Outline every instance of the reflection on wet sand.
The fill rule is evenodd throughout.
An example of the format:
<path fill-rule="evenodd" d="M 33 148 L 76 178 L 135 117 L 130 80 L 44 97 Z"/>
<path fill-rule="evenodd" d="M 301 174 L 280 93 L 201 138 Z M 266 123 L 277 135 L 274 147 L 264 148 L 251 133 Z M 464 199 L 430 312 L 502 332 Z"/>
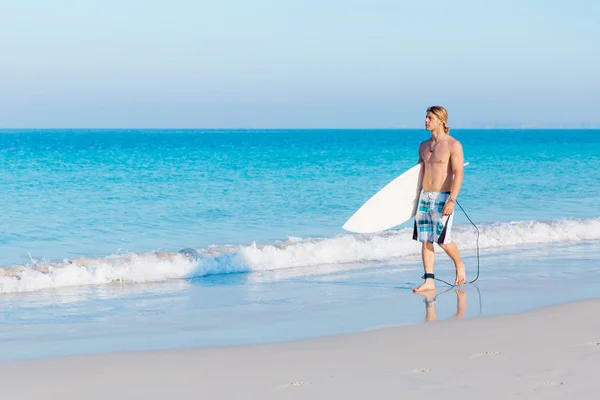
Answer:
<path fill-rule="evenodd" d="M 426 315 L 425 313 L 425 322 L 432 322 L 437 321 L 436 304 L 436 297 L 435 291 L 426 291 L 428 292 L 417 293 L 424 297 Z M 452 318 L 458 319 L 463 318 L 466 312 L 467 306 L 467 296 L 465 291 L 461 289 L 457 289 L 455 292 L 457 296 L 457 310 L 455 314 Z"/>

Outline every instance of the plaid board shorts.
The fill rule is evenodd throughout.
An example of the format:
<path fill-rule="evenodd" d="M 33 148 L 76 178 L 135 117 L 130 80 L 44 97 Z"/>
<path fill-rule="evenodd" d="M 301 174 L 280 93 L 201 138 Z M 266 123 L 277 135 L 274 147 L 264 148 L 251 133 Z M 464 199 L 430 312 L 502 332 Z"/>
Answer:
<path fill-rule="evenodd" d="M 445 204 L 450 195 L 450 192 L 432 192 L 422 189 L 419 197 L 419 201 L 414 223 L 413 239 L 422 242 L 435 242 L 439 244 L 446 244 L 451 242 L 451 231 L 454 213 L 449 216 L 443 216 L 442 211 Z"/>

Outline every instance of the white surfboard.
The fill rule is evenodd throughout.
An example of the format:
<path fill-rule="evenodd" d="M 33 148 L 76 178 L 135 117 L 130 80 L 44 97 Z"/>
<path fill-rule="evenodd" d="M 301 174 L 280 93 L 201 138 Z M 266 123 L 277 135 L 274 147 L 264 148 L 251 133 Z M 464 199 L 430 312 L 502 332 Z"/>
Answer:
<path fill-rule="evenodd" d="M 344 224 L 342 228 L 350 232 L 359 233 L 374 233 L 395 227 L 407 221 L 415 216 L 419 196 L 422 186 L 423 163 L 419 163 L 393 180 L 375 194 L 361 207 L 356 211 L 348 221 Z"/>

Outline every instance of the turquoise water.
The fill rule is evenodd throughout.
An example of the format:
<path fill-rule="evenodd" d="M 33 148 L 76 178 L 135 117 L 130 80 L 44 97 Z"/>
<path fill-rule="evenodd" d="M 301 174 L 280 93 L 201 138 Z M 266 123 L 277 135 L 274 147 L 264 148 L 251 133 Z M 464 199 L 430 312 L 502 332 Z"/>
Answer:
<path fill-rule="evenodd" d="M 370 195 L 416 162 L 416 146 L 428 136 L 422 131 L 9 131 L 0 132 L 0 156 L 3 193 L 0 245 L 3 265 L 30 263 L 29 254 L 36 259 L 54 261 L 81 256 L 102 257 L 113 254 L 157 250 L 177 251 L 182 248 L 257 243 L 266 244 L 289 237 L 330 237 L 343 233 L 340 226 Z M 548 220 L 560 218 L 596 218 L 600 216 L 597 200 L 599 181 L 596 171 L 600 164 L 600 131 L 455 131 L 453 135 L 463 143 L 466 160 L 470 162 L 459 200 L 474 221 L 480 223 L 522 220 Z"/>
<path fill-rule="evenodd" d="M 419 246 L 410 239 L 410 222 L 384 234 L 358 236 L 342 231 L 341 226 L 371 195 L 416 162 L 418 144 L 429 136 L 425 131 L 397 130 L 155 131 L 115 130 L 93 131 L 75 130 L 9 131 L 0 131 L 0 153 L 3 211 L 0 215 L 0 301 L 3 305 L 0 330 L 6 341 L 18 341 L 21 334 L 33 334 L 40 347 L 26 356 L 45 354 L 43 337 L 60 337 L 66 324 L 77 323 L 81 332 L 104 332 L 105 351 L 136 347 L 116 339 L 138 318 L 151 326 L 167 314 L 172 329 L 167 334 L 189 329 L 198 340 L 181 340 L 186 345 L 234 344 L 363 329 L 391 321 L 367 318 L 374 303 L 357 323 L 316 329 L 337 316 L 336 311 L 319 320 L 303 317 L 305 330 L 294 324 L 294 333 L 265 336 L 260 327 L 273 325 L 280 312 L 312 313 L 301 304 L 319 307 L 320 301 L 292 298 L 282 300 L 298 279 L 313 279 L 301 289 L 318 298 L 323 295 L 316 280 L 329 280 L 344 271 L 343 282 L 368 282 L 367 276 L 389 270 L 384 287 L 404 293 L 420 279 Z M 600 180 L 596 172 L 600 166 L 600 130 L 454 130 L 453 135 L 463 143 L 467 165 L 459 202 L 479 228 L 480 237 L 457 207 L 455 239 L 470 260 L 471 274 L 476 264 L 475 249 L 478 244 L 482 255 L 495 254 L 494 259 L 526 249 L 519 262 L 534 262 L 557 246 L 583 246 L 600 241 Z M 498 282 L 520 279 L 515 268 L 485 269 L 479 284 L 494 284 L 492 293 L 501 293 Z M 597 274 L 597 248 L 592 246 L 590 261 L 569 269 L 572 274 Z M 360 285 L 341 307 L 351 314 L 370 285 Z M 202 310 L 203 323 L 185 328 L 180 323 L 190 318 L 180 310 Z M 550 261 L 539 268 L 538 275 L 552 280 L 559 268 Z M 165 343 L 142 338 L 142 329 L 132 342 L 148 344 L 143 348 L 164 347 Z M 201 258 L 191 260 L 178 253 L 182 248 L 196 248 Z M 206 332 L 219 332 L 218 337 L 231 337 L 230 341 L 209 340 Z M 414 321 L 412 313 L 391 323 Z M 80 349 L 87 352 L 94 346 L 88 343 Z M 43 326 L 37 337 L 35 326 Z M 576 255 L 568 260 L 576 265 Z"/>

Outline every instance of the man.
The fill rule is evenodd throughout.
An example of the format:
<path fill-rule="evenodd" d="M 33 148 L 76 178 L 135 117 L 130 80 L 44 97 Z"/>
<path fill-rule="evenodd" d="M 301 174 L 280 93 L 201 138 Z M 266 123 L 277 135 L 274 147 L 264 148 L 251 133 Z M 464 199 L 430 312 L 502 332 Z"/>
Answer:
<path fill-rule="evenodd" d="M 461 285 L 465 283 L 466 277 L 464 264 L 461 259 L 458 248 L 451 240 L 451 232 L 455 205 L 463 180 L 463 174 L 464 156 L 461 143 L 449 135 L 450 129 L 446 124 L 448 117 L 447 111 L 441 106 L 428 107 L 425 122 L 426 129 L 431 132 L 431 138 L 421 143 L 419 147 L 419 162 L 423 162 L 423 181 L 414 226 L 413 239 L 422 242 L 422 257 L 425 273 L 425 282 L 413 291 L 422 292 L 435 289 L 434 263 L 435 259 L 434 242 L 442 248 L 454 262 L 456 271 L 455 285 Z"/>

